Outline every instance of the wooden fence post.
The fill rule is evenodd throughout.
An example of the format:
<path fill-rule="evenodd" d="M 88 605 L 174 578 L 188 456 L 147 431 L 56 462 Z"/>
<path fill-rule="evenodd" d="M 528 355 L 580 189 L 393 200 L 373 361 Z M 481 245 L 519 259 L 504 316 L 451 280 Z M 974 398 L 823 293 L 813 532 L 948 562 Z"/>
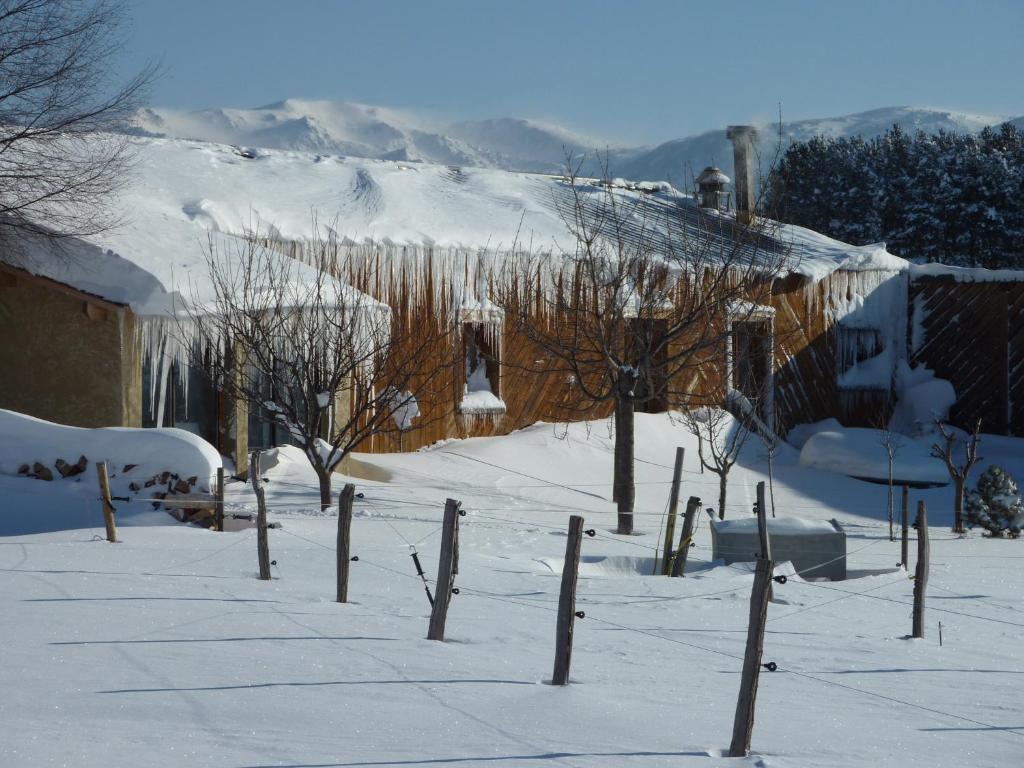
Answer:
<path fill-rule="evenodd" d="M 919 500 L 918 505 L 917 537 L 918 541 L 916 570 L 914 578 L 913 605 L 913 629 L 912 638 L 924 638 L 924 625 L 925 595 L 929 572 L 929 539 L 925 501 Z"/>
<path fill-rule="evenodd" d="M 117 530 L 112 503 L 107 470 L 107 466 L 105 462 L 97 462 L 97 470 L 99 487 L 101 495 L 102 508 L 106 531 L 106 537 L 108 542 L 117 543 Z"/>
<path fill-rule="evenodd" d="M 767 529 L 767 516 L 765 504 L 765 483 L 762 481 L 757 484 L 756 489 L 756 494 L 758 509 L 758 530 L 760 545 L 760 559 L 772 561 L 770 538 Z M 774 596 L 773 591 L 773 582 L 771 578 L 768 581 L 768 601 L 772 600 Z"/>
<path fill-rule="evenodd" d="M 224 528 L 224 480 L 225 480 L 223 467 L 218 467 L 216 475 L 215 500 L 214 524 L 218 532 L 223 532 Z"/>
<path fill-rule="evenodd" d="M 677 447 L 671 487 L 670 499 L 666 524 L 664 546 L 664 556 L 661 571 L 663 575 L 670 575 L 672 566 L 675 524 L 678 511 L 678 504 L 683 460 L 685 451 L 683 447 Z"/>
<path fill-rule="evenodd" d="M 736 710 L 730 752 L 730 757 L 745 757 L 748 753 L 751 743 L 755 711 L 757 690 L 763 650 L 763 643 L 773 565 L 771 560 L 758 559 L 757 563 L 751 597 L 747 641 L 745 651 L 740 690 Z"/>
<path fill-rule="evenodd" d="M 909 514 L 909 487 L 905 484 L 902 488 L 902 499 L 901 524 L 902 528 L 901 533 L 901 565 L 904 567 L 905 571 L 909 571 L 909 534 L 908 530 L 909 524 L 908 518 Z"/>
<path fill-rule="evenodd" d="M 675 553 L 672 569 L 672 576 L 684 577 L 686 564 L 693 534 L 694 525 L 701 506 L 701 498 L 691 496 L 688 501 L 684 516 L 683 526 L 678 549 Z"/>
<path fill-rule="evenodd" d="M 267 513 L 265 499 L 265 493 L 261 486 L 260 461 L 261 451 L 255 451 L 252 455 L 250 465 L 250 478 L 257 501 L 258 506 L 257 523 L 257 538 L 260 580 L 271 580 L 270 561 L 267 527 Z"/>
<path fill-rule="evenodd" d="M 350 531 L 353 512 L 353 504 L 355 492 L 355 486 L 349 483 L 344 486 L 339 498 L 339 509 L 336 552 L 337 562 L 337 592 L 336 601 L 340 603 L 347 603 L 351 540 Z"/>
<path fill-rule="evenodd" d="M 573 514 L 570 519 L 562 577 L 557 619 L 555 659 L 552 681 L 553 685 L 568 685 L 571 661 L 575 613 L 575 598 L 582 538 L 584 518 Z"/>
<path fill-rule="evenodd" d="M 443 641 L 444 639 L 447 611 L 454 585 L 454 563 L 460 502 L 449 498 L 445 506 L 441 539 L 438 574 L 427 639 Z"/>

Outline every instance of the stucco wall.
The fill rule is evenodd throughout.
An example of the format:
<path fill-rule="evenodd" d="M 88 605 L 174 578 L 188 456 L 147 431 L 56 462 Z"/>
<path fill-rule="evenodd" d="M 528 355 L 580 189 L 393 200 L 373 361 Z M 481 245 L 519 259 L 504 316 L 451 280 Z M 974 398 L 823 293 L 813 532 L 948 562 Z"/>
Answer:
<path fill-rule="evenodd" d="M 55 422 L 84 427 L 117 426 L 140 426 L 141 381 L 135 372 L 134 355 L 125 354 L 122 339 L 132 339 L 132 315 L 125 309 L 108 309 L 87 314 L 85 300 L 24 276 L 2 273 L 0 280 L 0 406 Z"/>

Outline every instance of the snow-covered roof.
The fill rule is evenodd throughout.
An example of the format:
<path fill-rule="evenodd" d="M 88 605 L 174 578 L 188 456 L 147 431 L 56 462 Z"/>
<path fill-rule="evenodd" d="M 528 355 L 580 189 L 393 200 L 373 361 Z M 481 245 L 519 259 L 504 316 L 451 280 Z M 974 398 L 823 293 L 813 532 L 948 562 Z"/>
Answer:
<path fill-rule="evenodd" d="M 65 246 L 74 258 L 56 258 L 45 248 L 21 258 L 25 269 L 130 307 L 141 315 L 165 314 L 176 295 L 205 290 L 207 238 L 254 232 L 285 240 L 305 240 L 316 234 L 332 234 L 343 240 L 501 251 L 513 247 L 537 251 L 573 251 L 573 239 L 564 222 L 565 206 L 571 205 L 572 190 L 563 177 L 476 168 L 461 168 L 400 161 L 362 159 L 283 150 L 240 150 L 230 146 L 185 140 L 137 138 L 135 177 L 116 201 L 125 220 L 119 228 Z M 901 270 L 907 262 L 888 253 L 882 245 L 855 247 L 799 227 L 779 224 L 770 237 L 772 247 L 792 249 L 789 271 L 817 279 L 837 270 Z M 615 183 L 616 194 L 637 203 L 632 212 L 645 227 L 668 216 L 694 227 L 699 216 L 708 216 L 693 199 L 662 182 L 650 184 Z M 717 235 L 727 240 L 738 231 L 732 217 L 716 212 L 721 217 Z M 601 191 L 596 182 L 581 188 L 594 196 Z"/>
<path fill-rule="evenodd" d="M 909 273 L 912 278 L 943 278 L 950 279 L 956 282 L 972 283 L 989 282 L 1024 282 L 1024 270 L 1016 270 L 1004 269 L 996 270 L 981 268 L 960 267 L 936 263 L 929 263 L 925 264 L 912 264 L 909 268 Z"/>

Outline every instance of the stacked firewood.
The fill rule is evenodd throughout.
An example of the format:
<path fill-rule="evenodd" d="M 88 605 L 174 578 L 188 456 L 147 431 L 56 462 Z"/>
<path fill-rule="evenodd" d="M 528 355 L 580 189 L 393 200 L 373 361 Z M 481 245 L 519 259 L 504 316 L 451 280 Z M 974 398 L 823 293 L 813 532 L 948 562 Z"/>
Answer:
<path fill-rule="evenodd" d="M 186 478 L 170 471 L 165 471 L 143 480 L 129 482 L 128 489 L 135 494 L 143 494 L 143 499 L 151 501 L 154 509 L 164 509 L 178 521 L 194 523 L 208 527 L 213 523 L 215 507 L 214 495 L 208 491 L 197 490 L 198 476 L 191 476 Z M 53 469 L 40 462 L 22 464 L 17 471 L 19 475 L 45 481 L 52 481 L 56 478 L 71 478 L 82 474 L 88 466 L 88 459 L 83 455 L 73 464 L 62 458 L 55 459 Z M 122 476 L 137 468 L 136 464 L 126 464 L 121 471 Z M 112 474 L 111 479 L 116 478 L 118 474 Z"/>

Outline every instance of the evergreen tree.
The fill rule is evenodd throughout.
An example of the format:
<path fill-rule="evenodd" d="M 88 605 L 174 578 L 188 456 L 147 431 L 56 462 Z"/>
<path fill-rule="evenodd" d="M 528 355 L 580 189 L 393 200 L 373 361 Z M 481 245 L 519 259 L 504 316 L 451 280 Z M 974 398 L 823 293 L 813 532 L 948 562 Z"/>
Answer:
<path fill-rule="evenodd" d="M 997 538 L 1005 534 L 1013 538 L 1017 537 L 1024 526 L 1024 507 L 1017 483 L 1000 467 L 993 465 L 984 471 L 979 478 L 976 490 L 970 491 L 967 496 L 965 511 L 965 517 L 968 527 L 980 526 Z"/>
<path fill-rule="evenodd" d="M 815 137 L 789 146 L 768 183 L 765 208 L 777 217 L 855 244 L 885 241 L 892 252 L 916 261 L 940 261 L 951 264 L 997 268 L 1024 268 L 1024 254 L 1019 245 L 1024 237 L 1024 133 L 1008 123 L 970 136 L 948 132 L 907 134 L 898 125 L 876 139 Z"/>

